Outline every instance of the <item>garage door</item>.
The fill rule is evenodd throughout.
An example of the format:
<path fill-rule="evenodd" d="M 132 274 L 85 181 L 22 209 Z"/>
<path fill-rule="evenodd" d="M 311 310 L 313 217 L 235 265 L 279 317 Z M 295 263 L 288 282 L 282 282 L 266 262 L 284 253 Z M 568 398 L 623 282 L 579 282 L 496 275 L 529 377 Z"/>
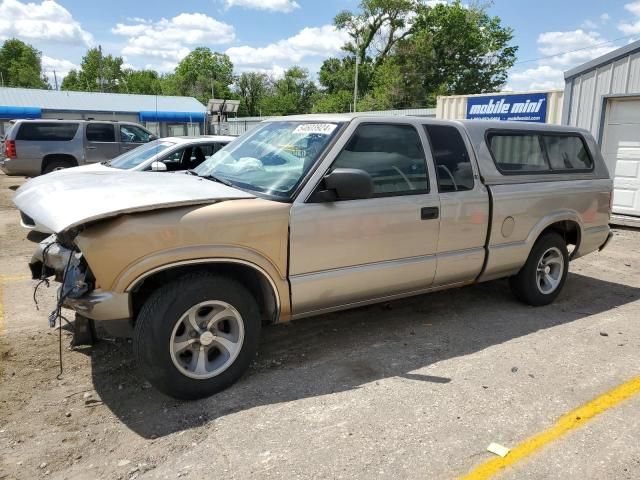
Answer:
<path fill-rule="evenodd" d="M 602 152 L 610 173 L 614 176 L 614 187 L 613 212 L 619 214 L 640 216 L 640 99 L 634 99 L 617 100 L 608 102 L 604 131 Z"/>

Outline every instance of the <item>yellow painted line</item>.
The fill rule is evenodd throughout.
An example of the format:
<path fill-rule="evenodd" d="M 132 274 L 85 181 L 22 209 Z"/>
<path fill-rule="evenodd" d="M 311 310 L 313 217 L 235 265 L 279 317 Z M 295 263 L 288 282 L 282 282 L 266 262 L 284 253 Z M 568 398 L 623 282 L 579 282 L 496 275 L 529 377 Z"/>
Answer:
<path fill-rule="evenodd" d="M 525 440 L 514 448 L 503 458 L 495 458 L 480 465 L 466 475 L 462 476 L 459 480 L 481 480 L 491 478 L 507 467 L 513 465 L 531 455 L 551 442 L 563 436 L 572 430 L 582 426 L 591 419 L 635 395 L 640 393 L 640 377 L 636 377 L 618 386 L 578 408 L 560 417 L 554 425 L 538 434 Z"/>

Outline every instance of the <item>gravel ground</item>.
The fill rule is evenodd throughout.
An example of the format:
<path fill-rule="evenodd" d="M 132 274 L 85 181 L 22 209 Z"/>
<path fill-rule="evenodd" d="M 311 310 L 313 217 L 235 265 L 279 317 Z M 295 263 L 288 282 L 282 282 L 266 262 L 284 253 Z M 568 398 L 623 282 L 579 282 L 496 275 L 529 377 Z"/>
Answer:
<path fill-rule="evenodd" d="M 503 280 L 265 328 L 258 357 L 249 372 L 232 388 L 206 400 L 182 403 L 159 394 L 137 375 L 128 341 L 103 341 L 92 348 L 70 349 L 70 333 L 62 331 L 63 373 L 58 379 L 58 332 L 47 328 L 47 317 L 53 306 L 55 288 L 40 290 L 38 311 L 33 304 L 33 281 L 26 279 L 26 265 L 38 235 L 25 235 L 11 202 L 12 190 L 24 180 L 0 176 L 0 313 L 0 479 L 63 478 L 151 479 L 160 478 L 455 478 L 492 457 L 485 447 L 493 441 L 511 447 L 553 424 L 560 416 L 640 373 L 640 231 L 618 229 L 608 249 L 573 262 L 565 289 L 555 304 L 538 309 L 521 305 L 512 298 Z M 504 478 L 640 479 L 640 397 L 633 397 L 503 472 Z"/>

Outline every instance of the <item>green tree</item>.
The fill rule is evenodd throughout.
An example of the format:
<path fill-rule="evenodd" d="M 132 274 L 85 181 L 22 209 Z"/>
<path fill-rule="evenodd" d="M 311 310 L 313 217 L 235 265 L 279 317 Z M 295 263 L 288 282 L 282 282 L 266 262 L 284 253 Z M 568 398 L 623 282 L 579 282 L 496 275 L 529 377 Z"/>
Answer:
<path fill-rule="evenodd" d="M 285 72 L 283 78 L 273 81 L 270 90 L 270 94 L 265 97 L 262 103 L 263 114 L 268 115 L 284 115 L 310 113 L 318 91 L 316 84 L 309 77 L 309 71 L 298 66 L 294 66 Z"/>
<path fill-rule="evenodd" d="M 0 49 L 0 73 L 3 85 L 9 87 L 42 88 L 50 88 L 45 76 L 43 75 L 41 63 L 41 52 L 37 50 L 32 46 L 16 39 L 10 39 L 5 41 Z"/>
<path fill-rule="evenodd" d="M 312 108 L 312 113 L 343 113 L 351 110 L 353 101 L 353 92 L 342 90 L 334 93 L 324 93 L 317 95 Z"/>
<path fill-rule="evenodd" d="M 513 29 L 502 26 L 500 18 L 488 16 L 484 7 L 465 7 L 458 1 L 452 4 L 439 4 L 432 7 L 420 5 L 413 23 L 410 36 L 398 42 L 394 58 L 396 77 L 400 79 L 405 96 L 403 106 L 425 105 L 435 106 L 437 95 L 447 95 L 492 92 L 503 86 L 507 78 L 508 70 L 515 64 L 518 46 L 510 46 L 513 35 Z"/>
<path fill-rule="evenodd" d="M 325 92 L 331 94 L 344 91 L 353 91 L 354 87 L 355 69 L 355 57 L 351 55 L 341 59 L 335 58 L 330 58 L 324 61 L 320 69 L 318 79 Z M 374 71 L 374 66 L 372 62 L 367 59 L 359 65 L 358 84 L 359 91 L 368 91 Z"/>
<path fill-rule="evenodd" d="M 365 62 L 367 56 L 373 58 L 374 65 L 381 63 L 392 51 L 397 42 L 409 34 L 409 26 L 412 13 L 418 6 L 420 0 L 361 0 L 359 7 L 359 13 L 354 13 L 346 10 L 339 13 L 334 19 L 334 25 L 339 29 L 347 32 L 351 40 L 343 47 L 345 51 L 357 54 L 361 63 Z"/>
<path fill-rule="evenodd" d="M 162 93 L 161 84 L 161 77 L 155 70 L 139 70 L 127 69 L 122 72 L 122 78 L 120 84 L 120 91 L 124 93 L 137 94 L 148 94 L 150 95 Z"/>
<path fill-rule="evenodd" d="M 316 103 L 315 110 L 322 108 L 346 109 L 347 92 L 353 92 L 354 70 L 354 55 L 361 60 L 359 75 L 359 110 L 434 106 L 438 95 L 492 92 L 504 85 L 508 71 L 515 62 L 517 47 L 510 45 L 513 35 L 512 29 L 503 26 L 500 18 L 487 15 L 488 3 L 464 6 L 459 2 L 430 5 L 426 0 L 361 0 L 359 13 L 343 12 L 335 18 L 335 25 L 348 33 L 351 40 L 342 48 L 349 53 L 344 59 L 329 58 L 322 64 L 319 77 L 325 97 Z"/>
<path fill-rule="evenodd" d="M 233 64 L 228 55 L 212 51 L 206 47 L 198 47 L 189 53 L 178 65 L 175 70 L 177 84 L 180 94 L 193 96 L 206 105 L 211 96 L 213 86 L 213 95 L 217 98 L 232 98 L 230 87 L 233 81 Z"/>
<path fill-rule="evenodd" d="M 163 95 L 167 95 L 172 96 L 181 95 L 181 89 L 180 82 L 178 76 L 174 73 L 168 73 L 160 76 L 159 81 L 159 93 Z"/>
<path fill-rule="evenodd" d="M 62 90 L 84 91 L 95 92 L 110 92 L 117 93 L 122 91 L 126 92 L 126 88 L 122 82 L 123 76 L 122 66 L 123 62 L 122 57 L 115 57 L 111 55 L 104 56 L 100 48 L 93 48 L 88 50 L 82 60 L 80 69 L 77 71 L 72 69 L 64 79 L 61 86 Z"/>
<path fill-rule="evenodd" d="M 237 91 L 241 99 L 241 105 L 242 113 L 248 116 L 259 116 L 261 109 L 261 103 L 267 93 L 269 88 L 267 75 L 257 72 L 244 72 L 238 78 L 236 84 Z"/>

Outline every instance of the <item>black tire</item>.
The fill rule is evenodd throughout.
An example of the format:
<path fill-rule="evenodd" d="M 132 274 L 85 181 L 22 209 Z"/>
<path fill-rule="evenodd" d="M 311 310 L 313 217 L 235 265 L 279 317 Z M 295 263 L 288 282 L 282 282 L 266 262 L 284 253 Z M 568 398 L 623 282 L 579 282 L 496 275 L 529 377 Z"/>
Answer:
<path fill-rule="evenodd" d="M 76 166 L 69 161 L 60 159 L 56 159 L 58 160 L 53 160 L 47 163 L 46 167 L 44 168 L 42 173 L 45 174 L 50 173 L 56 170 L 70 168 Z"/>
<path fill-rule="evenodd" d="M 133 352 L 143 376 L 155 387 L 162 392 L 177 399 L 192 400 L 209 396 L 227 388 L 240 378 L 255 356 L 258 346 L 261 324 L 258 306 L 254 297 L 244 286 L 233 279 L 205 272 L 198 272 L 185 275 L 157 289 L 144 304 L 137 318 L 134 331 Z M 172 334 L 177 323 L 191 307 L 205 301 L 218 301 L 225 302 L 232 306 L 240 313 L 244 329 L 244 340 L 235 360 L 223 371 L 216 376 L 205 379 L 194 379 L 182 373 L 174 363 L 170 349 Z"/>
<path fill-rule="evenodd" d="M 534 245 L 524 266 L 517 275 L 510 278 L 510 285 L 513 295 L 522 302 L 534 306 L 540 306 L 547 305 L 553 302 L 560 293 L 566 281 L 569 263 L 569 258 L 566 243 L 562 237 L 558 233 L 550 232 L 539 238 Z M 555 288 L 548 293 L 544 293 L 538 281 L 537 272 L 537 268 L 543 256 L 553 248 L 560 252 L 563 261 L 562 268 L 557 270 L 561 275 L 559 282 Z"/>

